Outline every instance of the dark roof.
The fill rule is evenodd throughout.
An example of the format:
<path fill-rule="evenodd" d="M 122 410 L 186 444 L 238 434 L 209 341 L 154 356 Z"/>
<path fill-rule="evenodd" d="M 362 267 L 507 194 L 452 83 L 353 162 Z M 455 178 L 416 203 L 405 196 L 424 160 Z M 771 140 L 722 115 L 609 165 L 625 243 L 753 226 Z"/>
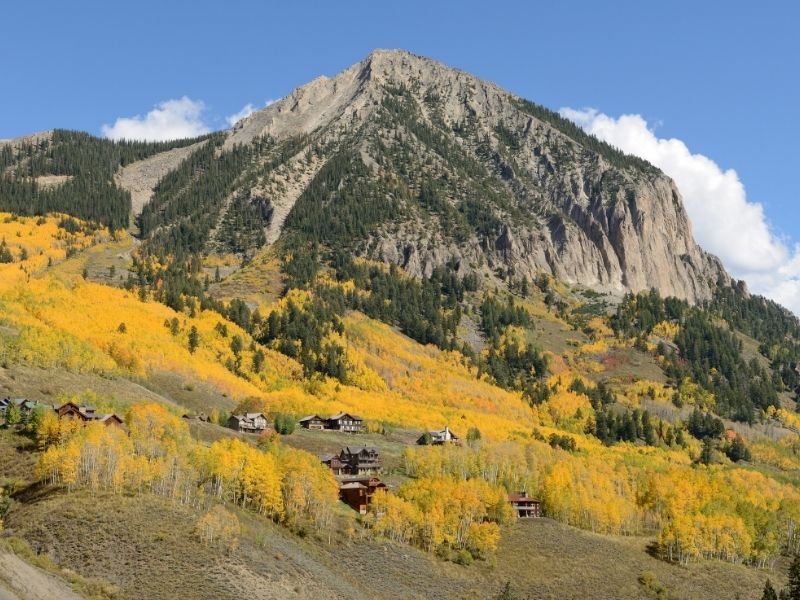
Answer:
<path fill-rule="evenodd" d="M 314 414 L 315 415 L 309 415 L 300 419 L 299 418 L 299 422 L 303 422 L 313 420 L 318 420 L 322 421 L 326 420 L 324 419 L 318 415 Z"/>
<path fill-rule="evenodd" d="M 353 455 L 361 453 L 362 451 L 366 451 L 370 453 L 380 453 L 376 447 L 369 447 L 365 445 L 362 447 L 347 447 L 343 448 L 343 452 L 347 454 Z"/>
<path fill-rule="evenodd" d="M 508 498 L 509 502 L 524 502 L 541 503 L 538 499 L 531 497 L 526 494 L 514 493 L 509 493 Z"/>
<path fill-rule="evenodd" d="M 356 481 L 349 482 L 343 483 L 340 487 L 341 490 L 354 489 L 367 489 L 368 486 Z"/>
<path fill-rule="evenodd" d="M 327 419 L 330 420 L 337 420 L 341 419 L 345 417 L 349 417 L 354 420 L 364 420 L 360 417 L 349 413 L 342 412 L 332 416 Z"/>
<path fill-rule="evenodd" d="M 105 422 L 109 420 L 115 420 L 122 424 L 122 419 L 115 414 L 111 413 L 111 414 L 96 415 L 94 420 L 101 422 Z"/>
<path fill-rule="evenodd" d="M 379 478 L 375 476 L 371 476 L 361 477 L 355 476 L 357 477 L 349 477 L 341 478 L 340 481 L 341 485 L 355 482 L 360 483 L 368 487 L 388 487 Z"/>

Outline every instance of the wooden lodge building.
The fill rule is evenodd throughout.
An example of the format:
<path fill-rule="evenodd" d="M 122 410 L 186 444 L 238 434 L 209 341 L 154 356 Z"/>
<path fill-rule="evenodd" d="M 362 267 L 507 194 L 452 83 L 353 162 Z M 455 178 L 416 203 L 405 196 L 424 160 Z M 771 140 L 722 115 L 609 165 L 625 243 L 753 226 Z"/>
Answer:
<path fill-rule="evenodd" d="M 331 469 L 334 476 L 364 476 L 375 475 L 379 473 L 382 466 L 382 462 L 377 448 L 365 446 L 361 447 L 347 447 L 342 449 L 338 455 L 324 455 L 320 457 L 322 463 Z"/>
<path fill-rule="evenodd" d="M 268 428 L 268 422 L 266 416 L 261 413 L 247 413 L 243 414 L 230 416 L 227 423 L 228 427 L 237 431 L 244 433 L 259 433 L 263 432 Z"/>
<path fill-rule="evenodd" d="M 518 518 L 538 518 L 542 517 L 541 504 L 539 500 L 528 496 L 526 491 L 521 491 L 517 493 L 509 493 L 508 500 Z"/>
<path fill-rule="evenodd" d="M 326 429 L 326 421 L 327 420 L 315 414 L 307 416 L 299 420 L 299 423 L 303 428 L 311 430 L 322 430 Z"/>
<path fill-rule="evenodd" d="M 361 433 L 363 430 L 363 420 L 361 417 L 347 413 L 340 413 L 326 418 L 315 414 L 304 417 L 298 421 L 300 426 L 306 429 L 313 430 L 325 430 L 338 431 L 346 433 Z"/>
<path fill-rule="evenodd" d="M 82 405 L 77 405 L 72 402 L 68 402 L 57 407 L 53 407 L 59 419 L 78 420 L 84 422 L 99 422 L 108 426 L 110 425 L 119 426 L 123 425 L 123 420 L 115 414 L 109 414 L 97 413 L 94 407 Z"/>
<path fill-rule="evenodd" d="M 327 429 L 349 433 L 360 433 L 363 429 L 363 418 L 347 413 L 340 413 L 327 419 Z"/>
<path fill-rule="evenodd" d="M 340 499 L 362 515 L 366 514 L 370 503 L 375 492 L 380 489 L 386 489 L 387 487 L 378 477 L 367 477 L 365 478 L 355 478 L 343 480 L 340 484 L 339 495 L 340 493 Z"/>

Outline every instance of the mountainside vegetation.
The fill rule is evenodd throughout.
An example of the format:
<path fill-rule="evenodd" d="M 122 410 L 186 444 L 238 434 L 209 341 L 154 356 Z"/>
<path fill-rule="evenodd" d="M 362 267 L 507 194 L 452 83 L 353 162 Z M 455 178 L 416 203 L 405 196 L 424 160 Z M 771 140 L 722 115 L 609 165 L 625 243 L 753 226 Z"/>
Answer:
<path fill-rule="evenodd" d="M 2 363 L 7 371 L 26 365 L 67 372 L 156 381 L 164 369 L 226 394 L 197 405 L 222 414 L 246 399 L 248 408 L 278 415 L 347 410 L 363 415 L 375 432 L 405 426 L 424 430 L 450 423 L 463 435 L 471 428 L 480 432 L 480 441 L 463 447 L 410 447 L 401 454 L 402 485 L 378 497 L 361 525 L 366 533 L 415 546 L 456 562 L 491 560 L 511 524 L 503 493 L 523 488 L 542 499 L 547 516 L 577 527 L 613 535 L 654 536 L 660 557 L 683 564 L 712 559 L 769 568 L 800 544 L 796 536 L 800 442 L 788 429 L 797 417 L 779 403 L 751 404 L 752 418 L 736 431 L 715 415 L 736 417 L 711 379 L 696 378 L 690 344 L 704 343 L 709 372 L 726 373 L 721 357 L 731 356 L 736 369 L 751 368 L 738 343 L 711 313 L 650 293 L 626 298 L 605 326 L 603 317 L 585 318 L 588 305 L 558 285 L 541 286 L 567 305 L 557 312 L 545 302 L 546 292 L 531 284 L 526 296 L 483 292 L 452 270 L 440 269 L 421 282 L 396 269 L 339 256 L 309 261 L 310 271 L 287 262 L 277 302 L 253 306 L 236 299 L 217 298 L 205 309 L 189 295 L 181 295 L 180 311 L 152 299 L 152 289 L 126 291 L 124 276 L 105 284 L 84 277 L 91 255 L 131 238 L 63 217 L 6 217 L 0 228 L 14 262 L 3 265 Z M 210 444 L 191 440 L 185 424 L 174 416 L 178 406 L 129 403 L 101 395 L 92 402 L 129 414 L 130 435 L 94 428 L 61 431 L 51 423 L 33 434 L 39 443 L 36 477 L 49 486 L 167 497 L 198 512 L 198 535 L 235 553 L 234 535 L 226 532 L 230 518 L 212 507 L 219 505 L 247 509 L 299 531 L 311 528 L 324 538 L 341 518 L 317 460 L 301 451 L 292 459 L 279 441 L 254 445 L 224 438 Z M 663 367 L 663 380 L 630 379 L 608 358 L 624 351 Z M 319 477 L 322 506 L 285 478 L 307 468 L 318 475 L 300 477 L 308 486 Z M 570 342 L 558 353 L 540 343 L 545 331 L 555 326 Z M 463 318 L 471 319 L 485 342 L 472 349 L 463 337 Z M 436 338 L 434 323 L 447 323 L 457 309 L 463 316 Z M 294 493 L 304 494 L 296 509 L 287 504 Z M 761 422 L 786 433 L 768 435 Z M 765 375 L 770 363 L 756 361 Z M 406 332 L 404 337 L 380 321 Z"/>
<path fill-rule="evenodd" d="M 54 212 L 62 212 L 109 227 L 113 230 L 128 227 L 131 208 L 130 193 L 116 186 L 112 178 L 118 168 L 161 152 L 195 143 L 200 139 L 177 140 L 172 142 L 156 142 L 114 141 L 98 138 L 82 132 L 55 129 L 50 135 L 33 141 L 24 141 L 0 146 L 0 209 L 22 215 L 43 215 Z M 62 176 L 64 182 L 50 187 L 40 183 L 45 176 Z"/>

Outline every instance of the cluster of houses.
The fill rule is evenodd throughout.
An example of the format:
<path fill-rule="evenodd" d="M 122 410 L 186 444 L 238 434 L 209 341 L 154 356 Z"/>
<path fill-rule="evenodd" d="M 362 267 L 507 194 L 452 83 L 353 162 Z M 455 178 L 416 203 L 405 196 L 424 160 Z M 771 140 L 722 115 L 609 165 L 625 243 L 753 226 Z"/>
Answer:
<path fill-rule="evenodd" d="M 387 485 L 379 478 L 382 468 L 382 462 L 378 449 L 365 445 L 361 447 L 346 446 L 337 454 L 320 455 L 320 462 L 329 468 L 339 483 L 339 495 L 341 500 L 362 515 L 366 513 L 374 495 L 378 490 L 387 489 Z M 508 494 L 508 501 L 518 518 L 538 518 L 542 516 L 541 503 L 538 499 L 528 496 L 526 490 Z M 446 426 L 445 430 L 428 432 L 428 436 L 424 436 L 426 444 L 435 443 L 441 444 L 458 443 L 458 438 Z M 437 441 L 429 442 L 429 436 Z M 433 434 L 440 434 L 436 438 Z"/>
<path fill-rule="evenodd" d="M 328 467 L 339 483 L 339 494 L 342 501 L 361 514 L 366 514 L 374 494 L 387 486 L 379 477 L 382 471 L 382 459 L 377 448 L 365 445 L 344 447 L 338 454 L 328 454 L 320 456 L 321 463 Z M 49 405 L 25 399 L 6 399 L 0 399 L 0 417 L 5 417 L 9 409 L 17 407 L 23 422 L 28 420 L 33 410 L 40 406 L 55 411 L 59 419 L 77 420 L 85 423 L 98 422 L 108 425 L 123 426 L 123 419 L 112 413 L 98 413 L 94 407 L 67 402 L 60 405 Z M 299 420 L 301 427 L 312 430 L 328 430 L 351 433 L 363 432 L 363 418 L 346 413 L 340 413 L 327 418 L 311 415 Z M 269 429 L 269 421 L 263 413 L 232 414 L 227 422 L 229 428 L 246 433 L 259 433 Z M 542 516 L 541 501 L 531 497 L 524 491 L 508 494 L 508 501 L 519 518 L 537 518 Z M 446 426 L 444 429 L 425 432 L 417 441 L 418 444 L 430 445 L 459 444 L 461 439 Z M 184 418 L 211 422 L 206 415 L 184 416 Z"/>
<path fill-rule="evenodd" d="M 54 410 L 59 419 L 76 420 L 83 422 L 99 422 L 107 425 L 122 426 L 124 421 L 114 413 L 98 413 L 94 407 L 85 405 L 79 405 L 72 402 L 67 402 L 60 405 L 50 404 L 45 404 L 25 399 L 7 399 L 0 399 L 0 414 L 5 418 L 9 410 L 13 407 L 18 408 L 22 422 L 27 422 L 34 410 L 38 407 L 42 407 L 46 410 Z"/>
<path fill-rule="evenodd" d="M 380 489 L 387 489 L 387 485 L 378 478 L 382 468 L 382 462 L 378 449 L 364 445 L 363 447 L 345 447 L 337 454 L 329 454 L 320 456 L 321 463 L 329 468 L 339 483 L 339 493 L 340 499 L 361 514 L 366 514 L 370 503 L 375 492 Z"/>
<path fill-rule="evenodd" d="M 309 415 L 299 420 L 299 425 L 305 429 L 323 431 L 335 431 L 347 433 L 360 433 L 364 431 L 363 421 L 361 417 L 347 413 L 340 413 L 329 417 L 322 417 L 318 415 Z M 229 428 L 244 433 L 262 433 L 270 427 L 268 418 L 262 413 L 245 413 L 241 414 L 234 414 L 229 417 L 227 424 Z"/>

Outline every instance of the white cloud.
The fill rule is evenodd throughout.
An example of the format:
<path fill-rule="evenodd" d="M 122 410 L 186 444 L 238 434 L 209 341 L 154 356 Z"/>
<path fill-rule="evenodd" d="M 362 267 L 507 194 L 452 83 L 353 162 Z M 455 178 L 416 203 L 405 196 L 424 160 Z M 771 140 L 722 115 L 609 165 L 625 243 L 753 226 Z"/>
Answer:
<path fill-rule="evenodd" d="M 233 114 L 226 117 L 226 121 L 231 127 L 241 120 L 247 117 L 254 112 L 256 109 L 254 105 L 248 102 L 239 112 Z"/>
<path fill-rule="evenodd" d="M 234 126 L 239 121 L 247 117 L 259 109 L 251 103 L 248 103 L 238 112 L 224 118 L 230 127 Z M 264 109 L 277 101 L 274 99 L 267 99 L 264 104 Z"/>
<path fill-rule="evenodd" d="M 132 117 L 119 117 L 112 126 L 103 124 L 101 130 L 104 137 L 118 140 L 122 139 L 135 140 L 162 141 L 199 136 L 209 132 L 211 128 L 202 120 L 205 107 L 203 101 L 196 101 L 186 96 L 179 99 L 172 99 L 160 103 L 143 117 L 139 115 Z"/>
<path fill-rule="evenodd" d="M 560 113 L 578 124 L 588 132 L 628 153 L 642 157 L 661 169 L 675 181 L 682 195 L 687 212 L 692 222 L 695 237 L 703 248 L 718 256 L 734 277 L 745 280 L 751 290 L 775 300 L 800 315 L 800 243 L 792 245 L 773 231 L 768 222 L 762 205 L 748 200 L 744 186 L 733 169 L 723 170 L 712 160 L 700 154 L 693 154 L 682 140 L 659 138 L 641 115 L 624 115 L 614 118 L 592 109 L 578 110 L 564 107 Z"/>

